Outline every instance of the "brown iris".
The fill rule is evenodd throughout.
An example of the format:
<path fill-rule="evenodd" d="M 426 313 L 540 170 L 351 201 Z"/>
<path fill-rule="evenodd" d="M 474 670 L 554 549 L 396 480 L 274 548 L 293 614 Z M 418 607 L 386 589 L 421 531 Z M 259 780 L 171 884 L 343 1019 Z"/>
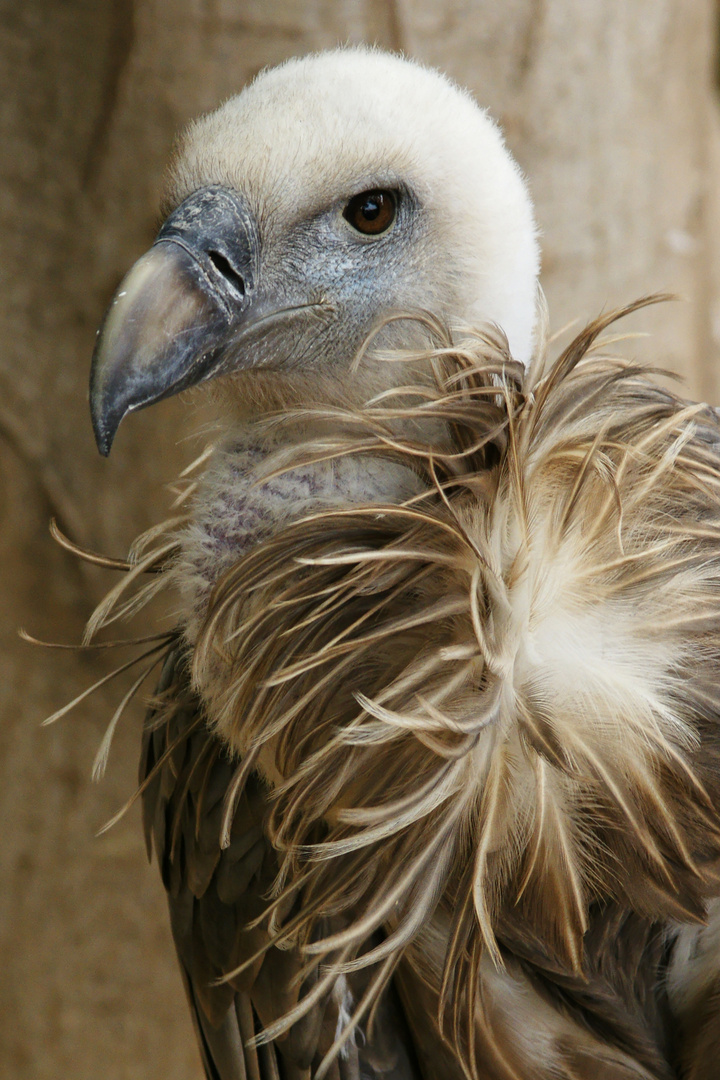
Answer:
<path fill-rule="evenodd" d="M 367 235 L 377 235 L 387 230 L 395 219 L 397 202 L 395 192 L 377 189 L 363 192 L 350 199 L 343 212 L 345 219 L 358 231 Z"/>

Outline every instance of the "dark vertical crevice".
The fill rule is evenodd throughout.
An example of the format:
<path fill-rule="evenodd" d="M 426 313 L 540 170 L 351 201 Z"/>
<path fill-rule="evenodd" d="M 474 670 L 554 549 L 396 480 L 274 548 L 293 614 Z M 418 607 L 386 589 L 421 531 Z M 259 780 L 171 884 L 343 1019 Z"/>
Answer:
<path fill-rule="evenodd" d="M 396 52 L 404 52 L 405 44 L 400 7 L 400 0 L 369 0 L 366 10 L 367 12 L 368 40 L 383 48 Z"/>
<path fill-rule="evenodd" d="M 89 142 L 81 177 L 82 188 L 87 189 L 92 183 L 94 178 L 98 173 L 107 144 L 119 95 L 123 74 L 129 61 L 135 40 L 134 0 L 113 0 L 112 28 L 104 83 L 99 109 Z"/>
<path fill-rule="evenodd" d="M 399 0 L 389 0 L 388 7 L 388 15 L 390 47 L 394 52 L 401 52 L 404 50 L 404 37 L 400 12 L 399 7 Z"/>
<path fill-rule="evenodd" d="M 531 0 L 529 13 L 520 46 L 516 77 L 516 86 L 522 86 L 533 66 L 539 48 L 540 33 L 545 16 L 545 0 Z"/>

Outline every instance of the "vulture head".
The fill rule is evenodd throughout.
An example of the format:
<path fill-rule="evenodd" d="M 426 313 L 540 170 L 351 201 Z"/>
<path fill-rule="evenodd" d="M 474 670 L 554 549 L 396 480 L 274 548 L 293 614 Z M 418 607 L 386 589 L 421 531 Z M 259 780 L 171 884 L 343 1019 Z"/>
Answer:
<path fill-rule="evenodd" d="M 362 377 L 352 371 L 353 358 L 374 327 L 391 313 L 428 311 L 452 325 L 494 322 L 504 331 L 515 359 L 527 362 L 532 348 L 538 256 L 532 207 L 523 179 L 493 121 L 447 78 L 418 64 L 370 49 L 345 49 L 290 61 L 260 75 L 241 94 L 190 126 L 181 140 L 170 173 L 167 200 L 168 214 L 152 248 L 131 268 L 114 297 L 95 351 L 91 385 L 92 418 L 99 450 L 107 455 L 123 415 L 216 376 L 250 372 L 257 378 L 242 381 L 250 398 L 262 384 L 309 383 L 314 398 L 368 396 Z"/>

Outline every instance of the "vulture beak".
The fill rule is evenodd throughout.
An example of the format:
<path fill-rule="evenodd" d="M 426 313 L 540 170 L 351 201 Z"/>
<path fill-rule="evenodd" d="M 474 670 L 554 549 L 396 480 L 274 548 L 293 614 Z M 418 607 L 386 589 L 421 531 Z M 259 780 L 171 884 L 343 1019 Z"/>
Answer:
<path fill-rule="evenodd" d="M 246 321 L 256 285 L 259 243 L 256 223 L 241 195 L 223 187 L 209 187 L 194 192 L 165 221 L 152 248 L 138 260 L 121 283 L 104 318 L 93 355 L 90 383 L 90 408 L 98 451 L 107 457 L 123 416 L 223 372 L 223 359 L 229 342 Z"/>

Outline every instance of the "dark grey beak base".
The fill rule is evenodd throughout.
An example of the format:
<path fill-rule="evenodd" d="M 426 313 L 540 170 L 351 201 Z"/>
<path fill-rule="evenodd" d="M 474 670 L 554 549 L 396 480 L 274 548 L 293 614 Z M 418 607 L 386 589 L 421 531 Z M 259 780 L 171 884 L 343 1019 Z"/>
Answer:
<path fill-rule="evenodd" d="M 215 375 L 225 342 L 244 317 L 255 290 L 258 270 L 258 237 L 254 220 L 241 196 L 225 188 L 213 187 L 196 191 L 167 218 L 152 248 L 130 269 L 114 296 L 99 333 L 93 357 L 90 381 L 90 404 L 94 433 L 100 453 L 107 457 L 121 420 L 127 413 L 163 399 Z"/>

